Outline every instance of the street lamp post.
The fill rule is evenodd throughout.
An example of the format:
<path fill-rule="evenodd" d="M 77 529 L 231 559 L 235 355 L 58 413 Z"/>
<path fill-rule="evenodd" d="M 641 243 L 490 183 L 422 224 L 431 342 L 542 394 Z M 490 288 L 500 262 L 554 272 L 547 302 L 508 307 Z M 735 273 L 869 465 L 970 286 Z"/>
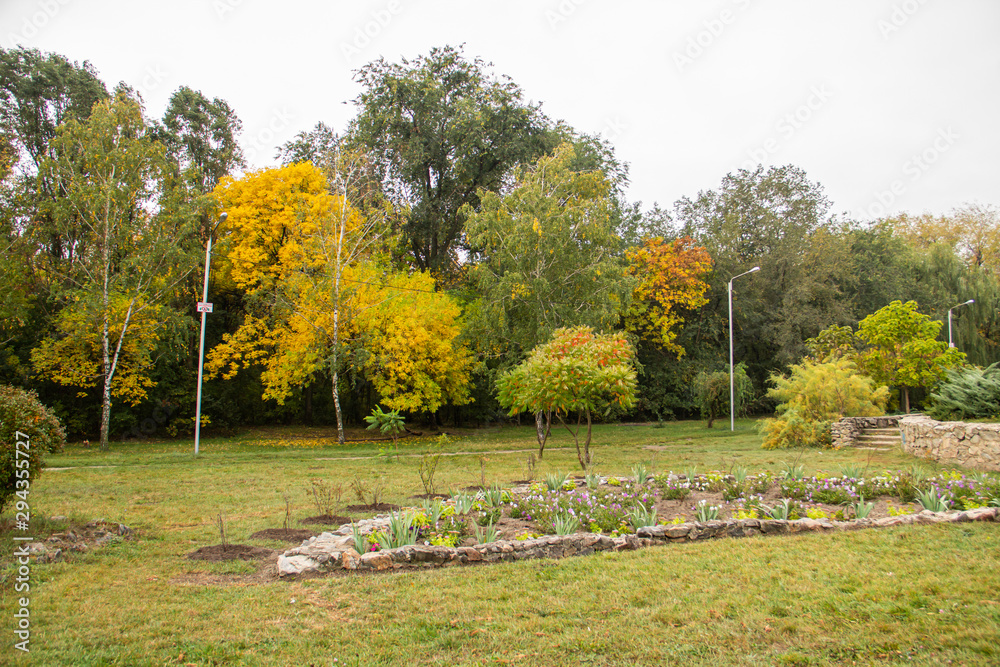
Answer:
<path fill-rule="evenodd" d="M 208 303 L 208 294 L 210 263 L 212 240 L 216 230 L 227 219 L 227 213 L 223 212 L 215 225 L 209 233 L 206 248 L 205 271 L 203 289 L 203 300 L 196 306 L 201 313 L 201 325 L 197 392 L 196 407 L 195 430 L 195 456 L 199 453 L 200 438 L 201 410 L 203 374 L 206 320 L 207 315 L 212 309 L 212 304 Z"/>
<path fill-rule="evenodd" d="M 975 299 L 971 299 L 967 301 L 952 307 L 948 311 L 948 321 L 949 343 L 949 348 L 955 347 L 953 342 L 952 331 L 952 311 L 963 306 L 973 304 Z"/>
<path fill-rule="evenodd" d="M 728 284 L 729 329 L 730 375 L 730 391 L 731 423 L 731 431 L 735 431 L 735 405 L 734 372 L 733 320 L 732 306 L 733 286 L 733 281 L 742 276 L 759 271 L 761 267 L 757 266 L 750 270 L 740 274 L 731 278 Z"/>

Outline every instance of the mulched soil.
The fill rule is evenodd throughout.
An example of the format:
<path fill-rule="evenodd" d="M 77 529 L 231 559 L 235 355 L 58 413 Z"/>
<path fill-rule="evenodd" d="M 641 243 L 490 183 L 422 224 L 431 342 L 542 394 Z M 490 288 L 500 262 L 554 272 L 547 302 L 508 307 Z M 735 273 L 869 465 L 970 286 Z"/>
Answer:
<path fill-rule="evenodd" d="M 437 498 L 445 500 L 451 497 L 449 494 L 445 493 L 426 493 L 422 494 L 415 494 L 408 497 L 414 499 L 432 499 Z"/>
<path fill-rule="evenodd" d="M 339 526 L 351 523 L 355 520 L 347 516 L 324 514 L 307 518 L 300 521 L 301 524 L 309 525 L 332 526 Z"/>
<path fill-rule="evenodd" d="M 236 560 L 253 561 L 274 558 L 281 552 L 275 550 L 248 545 L 238 544 L 223 545 L 219 544 L 200 548 L 186 556 L 192 560 L 200 560 L 214 562 Z"/>
<path fill-rule="evenodd" d="M 258 531 L 250 535 L 250 539 L 267 539 L 291 542 L 300 542 L 315 535 L 316 531 L 305 529 L 295 529 L 274 528 Z"/>

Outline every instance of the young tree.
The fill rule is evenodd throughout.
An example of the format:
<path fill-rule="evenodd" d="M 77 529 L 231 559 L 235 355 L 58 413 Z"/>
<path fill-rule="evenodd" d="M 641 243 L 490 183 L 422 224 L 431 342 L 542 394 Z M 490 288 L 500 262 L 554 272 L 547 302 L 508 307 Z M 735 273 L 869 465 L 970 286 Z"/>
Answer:
<path fill-rule="evenodd" d="M 194 267 L 194 258 L 185 253 L 184 241 L 192 236 L 186 220 L 158 212 L 158 198 L 163 189 L 165 168 L 164 148 L 149 137 L 140 104 L 120 90 L 112 100 L 99 103 L 85 123 L 70 119 L 60 129 L 50 145 L 51 156 L 42 161 L 40 176 L 54 185 L 59 195 L 48 208 L 54 233 L 62 240 L 62 256 L 42 255 L 40 269 L 58 277 L 53 283 L 61 286 L 57 295 L 66 305 L 57 318 L 57 332 L 32 353 L 36 369 L 60 383 L 84 387 L 102 384 L 101 447 L 107 449 L 112 395 L 124 396 L 134 403 L 142 398 L 150 384 L 143 361 L 148 359 L 162 327 L 172 322 L 163 301 Z M 96 350 L 98 359 L 91 373 L 82 362 Z"/>
<path fill-rule="evenodd" d="M 590 450 L 593 412 L 607 412 L 614 404 L 626 408 L 634 404 L 636 380 L 634 349 L 622 333 L 596 334 L 589 326 L 557 329 L 551 341 L 537 347 L 523 363 L 501 377 L 498 383 L 500 404 L 509 408 L 512 416 L 525 411 L 532 413 L 553 413 L 574 437 L 579 463 L 584 470 L 591 462 Z M 583 449 L 580 448 L 579 436 L 582 419 L 586 419 L 586 435 Z M 577 413 L 575 430 L 568 425 L 565 419 L 571 411 Z M 539 459 L 543 456 L 545 439 L 540 442 Z"/>
<path fill-rule="evenodd" d="M 908 413 L 910 409 L 909 388 L 932 386 L 943 378 L 947 369 L 961 364 L 966 356 L 955 348 L 949 348 L 946 342 L 936 340 L 943 323 L 917 311 L 918 305 L 915 301 L 902 302 L 897 300 L 867 317 L 859 323 L 857 334 L 869 347 L 859 355 L 859 366 L 878 383 L 899 387 L 902 395 L 902 407 Z"/>

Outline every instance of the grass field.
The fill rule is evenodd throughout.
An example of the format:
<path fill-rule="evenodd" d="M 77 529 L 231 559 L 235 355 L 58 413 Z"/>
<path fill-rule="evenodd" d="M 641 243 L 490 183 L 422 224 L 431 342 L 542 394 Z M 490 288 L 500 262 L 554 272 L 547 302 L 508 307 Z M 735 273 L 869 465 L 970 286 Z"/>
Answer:
<path fill-rule="evenodd" d="M 39 518 L 62 514 L 79 523 L 101 517 L 139 530 L 139 540 L 117 542 L 57 563 L 30 566 L 31 653 L 14 651 L 15 567 L 12 563 L 13 531 L 1 533 L 0 663 L 51 665 L 854 665 L 1000 665 L 1000 524 L 959 524 L 715 541 L 555 561 L 291 581 L 276 580 L 251 562 L 206 563 L 185 558 L 194 549 L 220 542 L 215 518 L 222 513 L 230 540 L 278 549 L 288 544 L 247 539 L 254 531 L 282 526 L 288 498 L 295 521 L 318 513 L 306 494 L 311 478 L 343 486 L 342 506 L 356 501 L 349 488 L 351 481 L 382 488 L 385 502 L 412 504 L 408 497 L 423 491 L 418 470 L 422 455 L 436 445 L 433 437 L 401 440 L 398 461 L 390 442 L 355 442 L 339 447 L 332 432 L 309 429 L 280 429 L 202 441 L 202 454 L 195 459 L 192 441 L 117 443 L 107 453 L 71 444 L 31 486 L 32 533 L 59 529 Z M 735 433 L 694 423 L 596 426 L 594 471 L 627 476 L 633 463 L 646 463 L 654 472 L 728 470 L 735 466 L 776 471 L 794 460 L 810 474 L 853 462 L 877 471 L 921 465 L 930 473 L 939 468 L 896 451 L 764 451 L 750 421 L 742 421 Z M 444 445 L 435 485 L 441 490 L 524 479 L 578 468 L 569 435 L 554 431 L 543 461 L 530 464 L 535 434 L 527 427 L 463 433 Z"/>

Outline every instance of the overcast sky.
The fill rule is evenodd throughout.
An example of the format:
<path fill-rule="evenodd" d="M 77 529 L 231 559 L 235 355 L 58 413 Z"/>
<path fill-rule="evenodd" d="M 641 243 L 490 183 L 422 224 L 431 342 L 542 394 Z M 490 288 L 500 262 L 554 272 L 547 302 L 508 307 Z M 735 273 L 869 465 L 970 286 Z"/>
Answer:
<path fill-rule="evenodd" d="M 5 49 L 20 44 L 91 62 L 110 88 L 123 79 L 142 93 L 150 116 L 161 117 L 172 92 L 184 85 L 227 100 L 244 122 L 242 141 L 252 166 L 274 165 L 275 147 L 321 120 L 341 132 L 355 112 L 353 70 L 380 56 L 393 60 L 425 54 L 434 46 L 465 44 L 465 54 L 492 62 L 494 73 L 509 75 L 551 118 L 562 119 L 581 132 L 602 132 L 631 170 L 630 199 L 670 207 L 676 199 L 718 187 L 724 175 L 745 166 L 795 164 L 823 186 L 835 210 L 866 219 L 899 212 L 943 214 L 966 202 L 1000 205 L 998 161 L 1000 154 L 1000 0 L 662 0 L 656 1 L 550 0 L 487 2 L 432 0 L 319 1 L 213 0 L 0 0 L 0 43 Z"/>

